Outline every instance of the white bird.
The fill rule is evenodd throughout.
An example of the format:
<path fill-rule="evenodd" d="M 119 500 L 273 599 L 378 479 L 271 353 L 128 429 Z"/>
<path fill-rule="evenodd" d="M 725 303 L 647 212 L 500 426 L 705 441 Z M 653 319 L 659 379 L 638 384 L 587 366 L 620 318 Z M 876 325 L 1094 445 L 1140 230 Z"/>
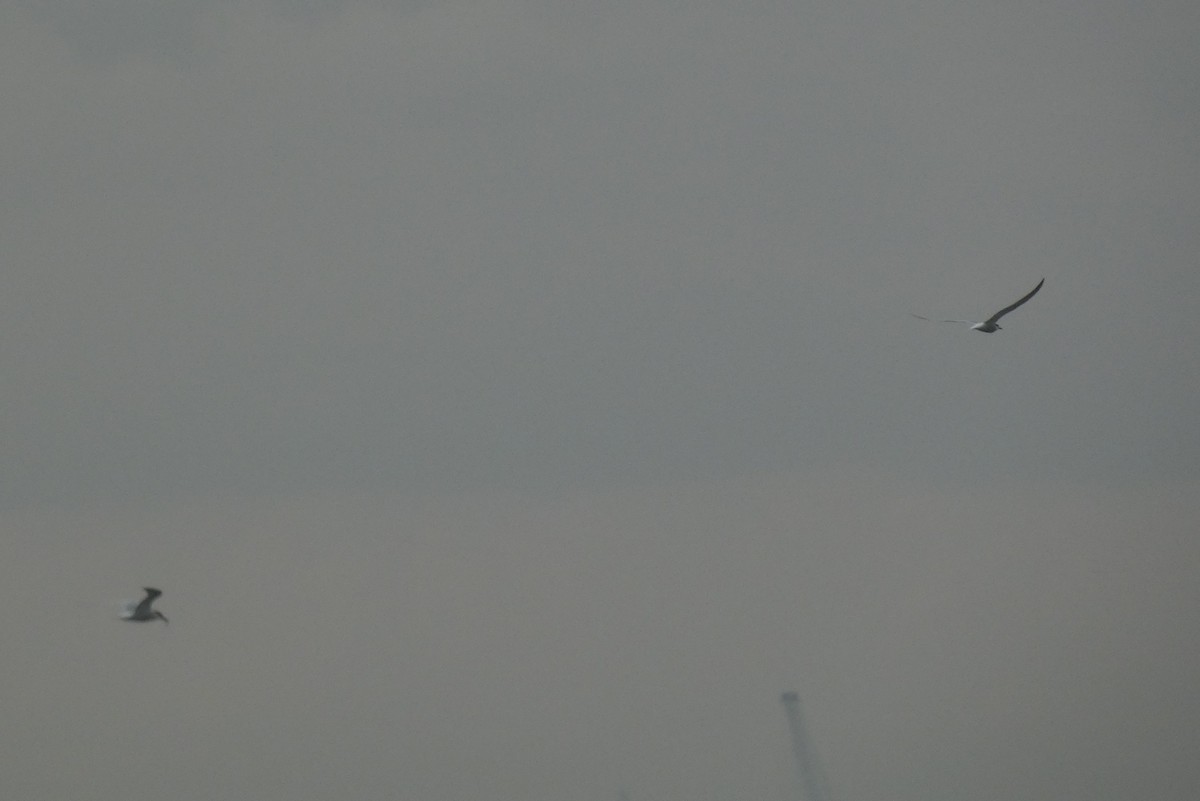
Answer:
<path fill-rule="evenodd" d="M 144 587 L 146 595 L 141 601 L 128 601 L 123 604 L 121 618 L 128 621 L 139 622 L 146 622 L 161 619 L 166 625 L 170 622 L 160 611 L 150 608 L 153 601 L 163 593 L 156 588 Z"/>
<path fill-rule="evenodd" d="M 978 322 L 966 320 L 941 320 L 941 322 L 961 323 L 970 325 L 973 330 L 985 333 L 992 333 L 1002 329 L 997 323 L 1002 317 L 1011 312 L 1029 300 L 1041 289 L 1045 279 L 1043 278 L 1033 290 L 1019 300 L 997 312 L 983 322 Z M 925 320 L 931 319 L 914 313 L 913 316 Z"/>

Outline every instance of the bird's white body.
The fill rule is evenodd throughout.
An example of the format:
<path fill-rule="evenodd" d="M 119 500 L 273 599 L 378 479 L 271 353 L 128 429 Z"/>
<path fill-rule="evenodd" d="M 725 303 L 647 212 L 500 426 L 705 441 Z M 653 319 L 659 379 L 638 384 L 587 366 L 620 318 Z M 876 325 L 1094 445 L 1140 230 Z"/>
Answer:
<path fill-rule="evenodd" d="M 155 620 L 162 620 L 165 624 L 169 623 L 168 619 L 159 611 L 151 608 L 153 601 L 163 593 L 157 589 L 148 587 L 144 589 L 146 593 L 145 597 L 139 601 L 128 601 L 123 604 L 121 616 L 123 620 L 134 622 L 147 622 Z"/>
<path fill-rule="evenodd" d="M 941 322 L 961 323 L 969 325 L 972 330 L 984 333 L 992 333 L 1002 329 L 997 323 L 1003 316 L 1014 310 L 1029 300 L 1041 289 L 1045 279 L 1043 278 L 1029 293 L 1014 303 L 997 312 L 983 322 L 978 322 L 966 320 L 941 320 Z M 929 318 L 913 314 L 920 319 L 929 320 Z"/>

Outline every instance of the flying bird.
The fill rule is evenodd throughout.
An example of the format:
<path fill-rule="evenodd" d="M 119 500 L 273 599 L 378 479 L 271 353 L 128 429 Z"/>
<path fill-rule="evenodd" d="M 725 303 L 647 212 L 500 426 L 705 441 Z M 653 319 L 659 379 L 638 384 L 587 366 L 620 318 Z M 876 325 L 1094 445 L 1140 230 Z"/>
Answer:
<path fill-rule="evenodd" d="M 143 589 L 147 595 L 140 601 L 128 601 L 123 604 L 121 618 L 128 621 L 139 622 L 146 622 L 161 619 L 165 625 L 169 623 L 168 619 L 159 611 L 151 608 L 153 601 L 163 593 L 159 589 L 147 587 Z"/>
<path fill-rule="evenodd" d="M 1020 299 L 997 312 L 983 322 L 978 322 L 966 320 L 941 320 L 941 322 L 961 323 L 969 325 L 974 330 L 986 333 L 992 333 L 1002 329 L 997 323 L 1001 318 L 1027 302 L 1041 289 L 1045 279 L 1043 278 L 1030 292 Z M 913 316 L 925 320 L 931 319 L 914 313 Z"/>

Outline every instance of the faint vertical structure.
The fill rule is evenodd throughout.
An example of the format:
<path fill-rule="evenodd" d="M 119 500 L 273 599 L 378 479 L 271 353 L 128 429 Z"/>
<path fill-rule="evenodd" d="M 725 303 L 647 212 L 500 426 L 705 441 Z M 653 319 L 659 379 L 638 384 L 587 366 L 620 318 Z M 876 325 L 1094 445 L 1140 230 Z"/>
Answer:
<path fill-rule="evenodd" d="M 784 692 L 781 697 L 789 725 L 798 779 L 803 791 L 801 801 L 831 801 L 831 796 L 825 775 L 815 751 L 809 742 L 805 728 L 798 695 L 794 692 Z"/>

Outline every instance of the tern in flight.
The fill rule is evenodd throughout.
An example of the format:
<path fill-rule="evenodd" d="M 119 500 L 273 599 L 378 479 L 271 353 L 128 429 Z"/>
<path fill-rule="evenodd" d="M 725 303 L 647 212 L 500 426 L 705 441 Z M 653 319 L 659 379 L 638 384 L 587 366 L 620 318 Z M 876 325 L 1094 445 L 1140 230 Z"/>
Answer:
<path fill-rule="evenodd" d="M 156 588 L 144 587 L 146 595 L 141 601 L 128 601 L 123 604 L 121 618 L 128 621 L 139 622 L 146 622 L 161 619 L 165 625 L 169 623 L 168 619 L 159 611 L 151 608 L 153 601 L 163 593 Z"/>
<path fill-rule="evenodd" d="M 1044 277 L 1030 292 L 1020 299 L 997 312 L 983 322 L 978 322 L 966 320 L 941 320 L 941 322 L 961 323 L 968 324 L 974 330 L 986 333 L 992 333 L 1002 329 L 997 322 L 1004 316 L 1022 305 L 1032 298 L 1041 288 L 1045 281 Z M 914 314 L 912 315 L 924 320 L 931 320 L 929 318 Z"/>

